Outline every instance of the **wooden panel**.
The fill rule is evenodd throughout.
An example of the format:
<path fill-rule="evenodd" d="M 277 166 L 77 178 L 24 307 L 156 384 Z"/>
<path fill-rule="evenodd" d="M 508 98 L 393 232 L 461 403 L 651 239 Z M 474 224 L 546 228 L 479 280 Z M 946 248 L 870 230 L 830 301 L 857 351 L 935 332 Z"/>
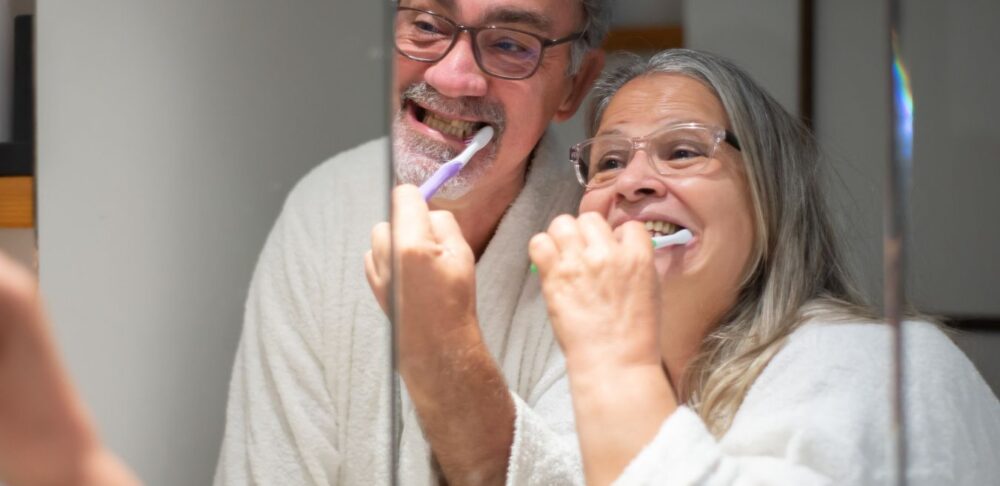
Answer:
<path fill-rule="evenodd" d="M 615 28 L 609 32 L 604 45 L 604 49 L 610 51 L 618 50 L 635 51 L 659 51 L 671 48 L 683 47 L 683 28 L 679 26 L 665 26 L 658 27 Z"/>
<path fill-rule="evenodd" d="M 11 177 L 0 177 L 0 227 L 15 228 L 29 228 L 33 226 L 34 218 L 33 178 L 28 176 L 13 176 Z"/>

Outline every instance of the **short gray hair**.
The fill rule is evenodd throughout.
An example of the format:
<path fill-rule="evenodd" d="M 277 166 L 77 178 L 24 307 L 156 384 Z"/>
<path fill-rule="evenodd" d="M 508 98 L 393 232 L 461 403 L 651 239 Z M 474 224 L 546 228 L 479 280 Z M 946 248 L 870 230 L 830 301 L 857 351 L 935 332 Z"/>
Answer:
<path fill-rule="evenodd" d="M 585 14 L 585 29 L 582 37 L 571 44 L 571 60 L 569 72 L 574 75 L 580 68 L 584 57 L 589 50 L 600 48 L 609 31 L 612 18 L 612 8 L 613 0 L 580 0 Z"/>
<path fill-rule="evenodd" d="M 754 221 L 754 245 L 751 258 L 735 304 L 702 343 L 698 357 L 689 365 L 681 397 L 694 407 L 717 436 L 725 432 L 750 386 L 791 332 L 809 318 L 818 314 L 847 319 L 873 317 L 851 280 L 843 260 L 822 189 L 821 173 L 823 168 L 813 135 L 739 67 L 719 56 L 687 49 L 672 49 L 657 54 L 647 61 L 635 55 L 620 67 L 604 74 L 594 87 L 588 130 L 593 136 L 613 96 L 629 81 L 641 76 L 663 73 L 687 76 L 704 84 L 714 93 L 726 111 L 730 126 L 740 143 L 742 161 L 748 183 Z"/>

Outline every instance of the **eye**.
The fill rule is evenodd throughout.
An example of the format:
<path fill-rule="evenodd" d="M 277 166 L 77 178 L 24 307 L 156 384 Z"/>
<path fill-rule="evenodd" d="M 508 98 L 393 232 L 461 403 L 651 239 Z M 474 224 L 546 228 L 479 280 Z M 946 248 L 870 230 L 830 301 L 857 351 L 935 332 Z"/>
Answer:
<path fill-rule="evenodd" d="M 664 161 L 682 161 L 706 156 L 707 152 L 706 145 L 695 140 L 679 139 L 660 139 L 656 145 L 656 159 Z"/>
<path fill-rule="evenodd" d="M 497 54 L 501 54 L 507 56 L 512 56 L 520 58 L 532 57 L 536 54 L 534 49 L 529 45 L 510 37 L 504 37 L 493 40 L 489 45 L 490 50 Z"/>
<path fill-rule="evenodd" d="M 415 20 L 413 24 L 414 28 L 418 31 L 425 34 L 439 34 L 441 33 L 435 25 L 429 22 L 419 20 Z"/>
<path fill-rule="evenodd" d="M 615 151 L 606 153 L 597 158 L 592 165 L 594 173 L 624 169 L 627 163 L 626 159 L 627 155 L 626 153 Z"/>
<path fill-rule="evenodd" d="M 668 155 L 668 160 L 685 159 L 695 158 L 703 156 L 703 154 L 696 151 L 696 150 L 688 148 L 676 148 Z"/>

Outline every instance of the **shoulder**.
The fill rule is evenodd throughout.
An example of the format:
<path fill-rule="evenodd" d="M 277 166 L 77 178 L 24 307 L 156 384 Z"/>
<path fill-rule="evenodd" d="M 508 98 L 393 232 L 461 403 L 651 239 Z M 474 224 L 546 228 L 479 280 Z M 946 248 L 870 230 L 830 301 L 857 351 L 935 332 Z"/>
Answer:
<path fill-rule="evenodd" d="M 771 360 L 745 396 L 726 438 L 729 447 L 741 450 L 759 450 L 762 437 L 785 439 L 774 441 L 775 452 L 793 443 L 796 453 L 826 466 L 831 477 L 848 477 L 877 470 L 863 467 L 848 470 L 835 464 L 880 464 L 886 452 L 885 438 L 891 425 L 892 379 L 892 328 L 885 323 L 868 321 L 837 322 L 814 319 L 804 324 L 788 337 L 783 347 Z M 988 386 L 968 359 L 939 327 L 930 322 L 909 321 L 903 324 L 905 411 L 912 458 L 932 476 L 937 474 L 952 477 L 981 451 L 1000 447 L 1000 405 Z"/>
<path fill-rule="evenodd" d="M 790 335 L 784 347 L 775 357 L 774 361 L 778 366 L 807 357 L 813 363 L 826 363 L 858 373 L 870 366 L 886 370 L 892 359 L 892 328 L 884 322 L 858 320 L 842 322 L 819 319 L 814 319 L 804 324 Z M 902 334 L 906 367 L 923 373 L 940 374 L 956 371 L 975 371 L 967 358 L 938 325 L 927 321 L 911 320 L 903 323 Z"/>
<path fill-rule="evenodd" d="M 322 239 L 321 235 L 313 233 L 320 231 L 361 228 L 366 231 L 376 222 L 387 219 L 389 182 L 390 178 L 387 140 L 383 137 L 365 143 L 340 153 L 321 163 L 298 181 L 285 200 L 278 225 L 290 225 L 307 231 L 317 239 Z"/>
<path fill-rule="evenodd" d="M 311 205 L 334 198 L 348 202 L 353 198 L 367 199 L 376 195 L 381 199 L 387 199 L 388 186 L 390 173 L 387 138 L 382 137 L 341 152 L 323 162 L 306 174 L 291 191 L 286 204 L 304 204 Z"/>

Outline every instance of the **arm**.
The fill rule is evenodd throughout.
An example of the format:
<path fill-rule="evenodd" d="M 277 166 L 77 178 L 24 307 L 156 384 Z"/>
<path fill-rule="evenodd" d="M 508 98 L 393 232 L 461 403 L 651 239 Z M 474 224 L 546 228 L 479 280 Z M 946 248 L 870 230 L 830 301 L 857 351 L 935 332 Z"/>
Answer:
<path fill-rule="evenodd" d="M 601 216 L 589 212 L 578 219 L 563 215 L 553 220 L 547 233 L 536 235 L 530 243 L 530 253 L 539 270 L 544 294 L 557 338 L 566 355 L 585 473 L 589 484 L 609 484 L 653 436 L 658 425 L 677 408 L 676 399 L 663 368 L 657 345 L 660 304 L 648 233 L 638 224 L 623 225 L 621 236 L 616 237 Z"/>
<path fill-rule="evenodd" d="M 725 453 L 694 413 L 678 405 L 657 347 L 661 307 L 648 234 L 641 225 L 627 223 L 616 236 L 599 215 L 588 213 L 575 220 L 565 215 L 553 221 L 547 233 L 536 235 L 530 246 L 531 255 L 538 267 L 555 334 L 565 351 L 586 475 L 589 484 L 763 484 L 822 484 L 824 478 L 807 468 L 774 456 Z"/>
<path fill-rule="evenodd" d="M 311 207 L 300 186 L 292 194 L 267 241 L 256 268 L 245 309 L 244 325 L 234 365 L 227 407 L 226 428 L 215 479 L 215 485 L 272 484 L 334 484 L 341 460 L 334 442 L 337 436 L 333 403 L 324 382 L 321 322 L 322 280 L 320 275 L 323 259 L 318 231 L 322 228 L 303 207 Z"/>
<path fill-rule="evenodd" d="M 24 270 L 0 253 L 0 481 L 12 486 L 52 484 L 97 485 L 121 486 L 139 484 L 138 480 L 101 444 L 86 412 L 62 366 L 39 300 L 36 281 Z"/>
<path fill-rule="evenodd" d="M 372 231 L 372 250 L 366 256 L 366 276 L 381 305 L 386 308 L 391 243 L 395 244 L 401 274 L 395 283 L 399 294 L 398 329 L 399 370 L 417 412 L 422 430 L 449 484 L 503 484 L 514 433 L 515 407 L 502 374 L 482 339 L 475 309 L 475 259 L 452 214 L 444 211 L 430 212 L 415 186 L 403 185 L 393 191 L 393 228 L 383 222 Z"/>

